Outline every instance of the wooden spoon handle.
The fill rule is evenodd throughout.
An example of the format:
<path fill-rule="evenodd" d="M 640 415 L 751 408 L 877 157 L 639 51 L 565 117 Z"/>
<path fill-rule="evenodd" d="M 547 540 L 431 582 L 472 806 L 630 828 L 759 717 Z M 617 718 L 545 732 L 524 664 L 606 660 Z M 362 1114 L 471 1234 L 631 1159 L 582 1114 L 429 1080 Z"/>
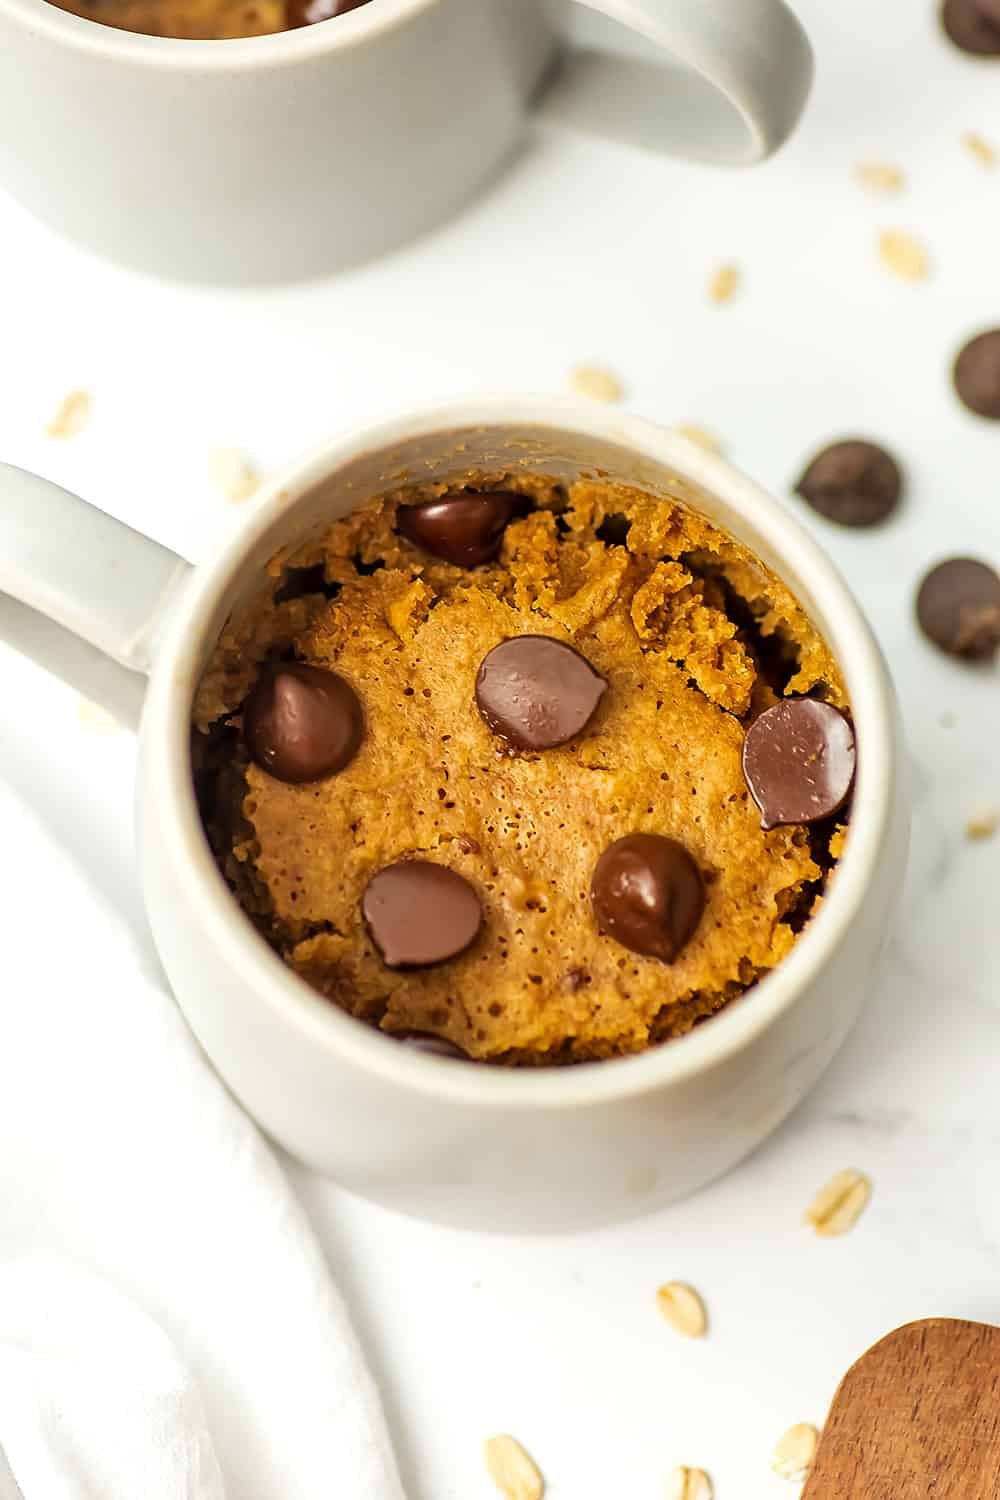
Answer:
<path fill-rule="evenodd" d="M 802 1500 L 997 1500 L 1000 1495 L 1000 1328 L 951 1319 L 933 1319 L 907 1325 L 881 1340 L 850 1369 L 837 1392 Z"/>

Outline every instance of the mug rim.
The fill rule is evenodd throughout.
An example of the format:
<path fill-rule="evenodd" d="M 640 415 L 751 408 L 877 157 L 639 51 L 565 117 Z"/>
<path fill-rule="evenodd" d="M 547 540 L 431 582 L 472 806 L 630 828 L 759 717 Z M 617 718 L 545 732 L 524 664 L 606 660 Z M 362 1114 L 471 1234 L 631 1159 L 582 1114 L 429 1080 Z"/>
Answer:
<path fill-rule="evenodd" d="M 167 621 L 154 662 L 143 721 L 140 797 L 155 796 L 158 850 L 189 887 L 196 879 L 198 921 L 227 966 L 309 1041 L 392 1087 L 470 1107 L 559 1110 L 619 1100 L 690 1080 L 742 1051 L 792 1007 L 845 940 L 875 875 L 892 824 L 897 763 L 894 689 L 871 629 L 838 569 L 789 509 L 727 462 L 660 424 L 570 397 L 496 395 L 446 401 L 377 423 L 327 442 L 269 482 L 252 501 L 243 523 L 208 562 L 198 565 Z M 431 1057 L 397 1043 L 333 1005 L 291 970 L 256 931 L 217 870 L 197 807 L 190 763 L 190 713 L 198 681 L 200 645 L 209 621 L 255 543 L 293 502 L 352 461 L 418 438 L 454 435 L 465 428 L 536 427 L 609 442 L 666 467 L 750 518 L 791 573 L 805 583 L 826 623 L 824 634 L 843 672 L 855 721 L 859 725 L 857 774 L 849 835 L 823 902 L 787 955 L 752 988 L 683 1036 L 633 1055 L 558 1067 L 506 1068 Z"/>
<path fill-rule="evenodd" d="M 373 41 L 437 4 L 441 0 L 372 0 L 370 4 L 320 23 L 256 37 L 221 39 L 171 38 L 131 32 L 63 10 L 52 0 L 0 0 L 0 20 L 6 15 L 48 40 L 102 60 L 168 70 L 216 73 L 288 65 Z"/>

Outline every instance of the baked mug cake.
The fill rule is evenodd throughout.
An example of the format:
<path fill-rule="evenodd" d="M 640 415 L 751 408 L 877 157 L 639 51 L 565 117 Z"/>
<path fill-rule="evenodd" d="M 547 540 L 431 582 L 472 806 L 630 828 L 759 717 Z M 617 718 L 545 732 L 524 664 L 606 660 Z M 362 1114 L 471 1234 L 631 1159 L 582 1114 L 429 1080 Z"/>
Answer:
<path fill-rule="evenodd" d="M 537 1065 L 614 1058 L 675 1038 L 727 1005 L 783 960 L 821 902 L 843 846 L 855 767 L 854 734 L 842 675 L 826 643 L 790 590 L 749 551 L 687 505 L 593 473 L 567 482 L 511 469 L 401 487 L 376 497 L 271 562 L 268 586 L 229 618 L 198 689 L 194 709 L 193 757 L 202 815 L 217 861 L 238 902 L 285 963 L 332 1004 L 405 1044 L 483 1063 Z"/>
<path fill-rule="evenodd" d="M 370 0 L 49 0 L 63 10 L 110 27 L 154 36 L 194 40 L 224 40 L 273 34 L 330 19 L 366 5 Z"/>

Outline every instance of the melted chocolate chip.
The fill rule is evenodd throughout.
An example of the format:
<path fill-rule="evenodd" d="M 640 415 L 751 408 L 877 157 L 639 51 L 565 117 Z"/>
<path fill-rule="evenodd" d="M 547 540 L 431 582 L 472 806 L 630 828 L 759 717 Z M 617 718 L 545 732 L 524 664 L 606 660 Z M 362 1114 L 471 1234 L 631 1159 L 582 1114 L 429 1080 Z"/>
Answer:
<path fill-rule="evenodd" d="M 431 1055 L 453 1060 L 468 1061 L 468 1055 L 447 1039 L 431 1033 L 413 1031 L 395 1034 L 395 1039 L 408 1049 Z"/>
<path fill-rule="evenodd" d="M 953 558 L 938 565 L 927 574 L 919 589 L 916 606 L 918 621 L 926 636 L 937 646 L 952 655 L 969 660 L 989 661 L 994 656 L 1000 643 L 1000 575 L 990 566 L 972 558 Z"/>
<path fill-rule="evenodd" d="M 996 13 L 995 6 L 986 0 L 944 0 L 941 17 L 945 33 L 956 46 L 967 53 L 978 56 L 1000 56 L 1000 14 Z"/>
<path fill-rule="evenodd" d="M 995 420 L 1000 419 L 1000 329 L 993 329 L 980 334 L 964 345 L 957 356 L 953 371 L 954 386 L 959 397 L 966 407 L 978 415 Z"/>
<path fill-rule="evenodd" d="M 838 442 L 826 448 L 813 458 L 795 486 L 797 492 L 818 512 L 831 521 L 850 527 L 867 527 L 883 522 L 895 509 L 901 496 L 902 478 L 896 462 L 886 451 L 869 441 L 853 439 Z"/>
<path fill-rule="evenodd" d="M 476 684 L 476 702 L 486 725 L 516 749 L 537 751 L 559 746 L 582 732 L 589 723 L 607 687 L 607 682 L 574 648 L 545 636 L 518 636 L 501 643 L 487 654 L 479 669 Z"/>
<path fill-rule="evenodd" d="M 416 506 L 401 506 L 397 512 L 397 527 L 403 536 L 426 552 L 461 567 L 472 568 L 493 560 L 498 554 L 506 527 L 517 512 L 525 507 L 524 497 L 505 491 L 466 492 Z"/>
<path fill-rule="evenodd" d="M 760 714 L 746 732 L 741 760 L 747 785 L 761 813 L 761 825 L 765 830 L 784 825 L 813 823 L 834 814 L 848 798 L 853 782 L 856 764 L 856 746 L 850 722 L 838 709 L 818 699 L 785 699 Z"/>
<path fill-rule="evenodd" d="M 424 860 L 403 860 L 379 871 L 367 885 L 362 900 L 362 913 L 374 942 L 387 966 L 395 968 L 426 967 L 442 963 L 462 952 L 474 941 L 482 922 L 482 908 L 476 891 L 462 876 L 447 867 Z"/>
<path fill-rule="evenodd" d="M 277 779 L 287 783 L 303 783 L 319 780 L 343 769 L 355 755 L 363 735 L 363 715 L 360 701 L 351 686 L 338 674 L 302 663 L 283 663 L 264 668 L 243 707 L 243 736 L 253 762 Z"/>
<path fill-rule="evenodd" d="M 701 918 L 705 904 L 704 885 L 697 865 L 683 845 L 662 835 L 635 833 L 621 838 L 607 848 L 596 863 L 591 885 L 592 910 L 599 930 L 633 952 L 672 963 L 693 934 Z"/>

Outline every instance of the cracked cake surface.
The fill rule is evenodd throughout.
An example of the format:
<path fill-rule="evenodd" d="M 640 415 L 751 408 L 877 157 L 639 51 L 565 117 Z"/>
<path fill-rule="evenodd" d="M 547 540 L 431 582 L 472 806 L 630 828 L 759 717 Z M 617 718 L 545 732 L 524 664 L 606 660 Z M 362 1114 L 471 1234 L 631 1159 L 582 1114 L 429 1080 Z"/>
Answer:
<path fill-rule="evenodd" d="M 843 841 L 844 817 L 764 830 L 740 764 L 746 726 L 783 696 L 815 695 L 846 710 L 843 682 L 827 647 L 789 590 L 752 555 L 707 520 L 679 503 L 597 476 L 563 485 L 536 474 L 469 475 L 469 490 L 517 492 L 525 503 L 507 524 L 496 560 L 469 569 L 432 556 L 399 533 L 396 510 L 462 491 L 461 483 L 410 486 L 370 501 L 272 564 L 270 588 L 227 623 L 195 700 L 193 755 L 205 823 L 222 871 L 241 904 L 286 963 L 334 1004 L 393 1035 L 437 1035 L 473 1059 L 528 1064 L 596 1059 L 634 1052 L 682 1033 L 744 991 L 786 955 L 819 899 Z M 284 659 L 333 670 L 352 687 L 363 709 L 364 734 L 351 762 L 325 779 L 297 784 L 279 780 L 248 758 L 240 712 L 264 664 Z M 567 742 L 538 751 L 514 749 L 490 729 L 475 704 L 476 675 L 487 652 L 519 636 L 544 636 L 575 648 L 608 683 L 586 729 Z M 693 933 L 671 962 L 632 951 L 597 928 L 590 898 L 595 865 L 608 846 L 631 834 L 659 834 L 684 845 L 702 875 L 705 907 Z M 471 884 L 483 908 L 478 934 L 464 952 L 427 968 L 389 968 L 361 916 L 365 888 L 379 870 L 413 857 L 445 865 Z"/>

